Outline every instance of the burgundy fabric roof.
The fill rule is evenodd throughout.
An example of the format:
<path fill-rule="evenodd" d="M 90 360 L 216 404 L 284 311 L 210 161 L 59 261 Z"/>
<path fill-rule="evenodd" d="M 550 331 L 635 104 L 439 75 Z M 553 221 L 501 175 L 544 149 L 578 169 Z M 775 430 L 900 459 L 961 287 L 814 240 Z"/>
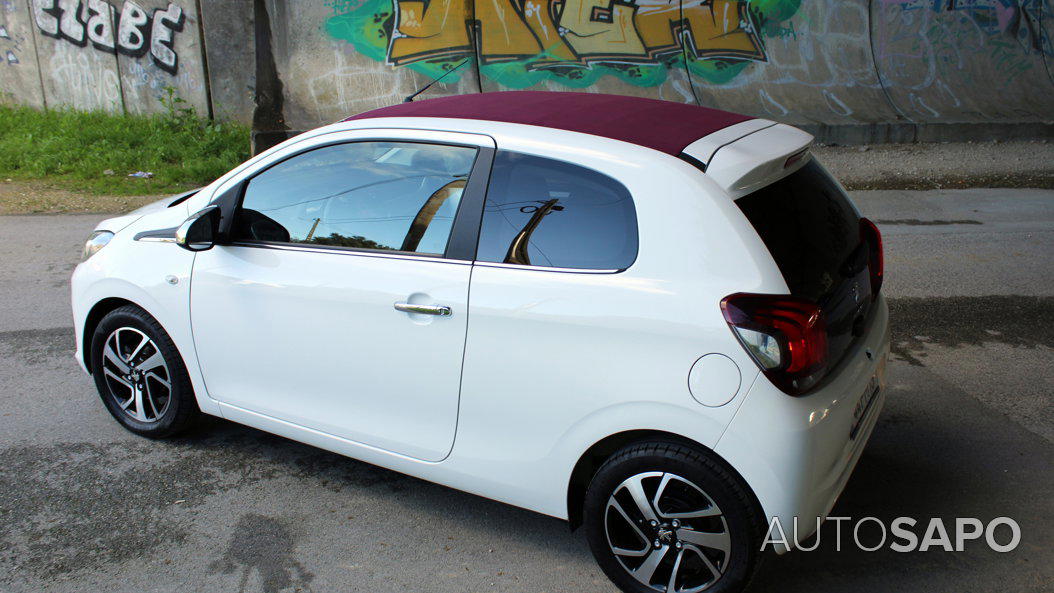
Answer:
<path fill-rule="evenodd" d="M 449 96 L 404 103 L 369 111 L 348 118 L 344 121 L 381 117 L 441 117 L 483 120 L 534 125 L 595 135 L 628 142 L 676 155 L 694 141 L 711 133 L 752 118 L 737 114 L 693 105 L 626 96 L 586 93 L 531 91 L 507 91 Z"/>

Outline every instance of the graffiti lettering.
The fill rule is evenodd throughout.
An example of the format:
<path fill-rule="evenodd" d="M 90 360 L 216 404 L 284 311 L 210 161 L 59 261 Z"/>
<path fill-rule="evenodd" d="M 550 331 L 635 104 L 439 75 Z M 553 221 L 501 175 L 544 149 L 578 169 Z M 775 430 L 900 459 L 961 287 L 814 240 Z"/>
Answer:
<path fill-rule="evenodd" d="M 112 51 L 116 48 L 114 44 L 113 23 L 115 19 L 113 6 L 102 0 L 87 0 L 82 9 L 82 19 L 87 14 L 86 25 L 88 37 L 94 47 L 106 51 Z"/>
<path fill-rule="evenodd" d="M 80 22 L 77 8 L 80 3 L 80 0 L 60 0 L 60 33 L 62 37 L 79 46 L 84 46 L 86 42 L 84 25 Z"/>
<path fill-rule="evenodd" d="M 563 67 L 584 67 L 591 63 L 656 64 L 664 57 L 679 54 L 686 48 L 697 59 L 766 60 L 764 48 L 755 30 L 745 0 L 693 0 L 682 5 L 674 0 L 638 4 L 631 0 L 483 0 L 475 6 L 475 20 L 459 25 L 459 16 L 465 12 L 459 0 L 393 0 L 394 19 L 386 61 L 394 65 L 403 65 L 421 61 L 454 60 L 473 54 L 470 32 L 474 30 L 479 38 L 481 65 L 527 60 L 529 70 Z"/>
<path fill-rule="evenodd" d="M 55 4 L 55 0 L 33 0 L 34 18 L 38 27 L 43 34 L 54 37 L 59 37 L 59 29 L 58 8 Z"/>
<path fill-rule="evenodd" d="M 169 4 L 167 10 L 161 10 L 155 11 L 151 38 L 151 55 L 157 65 L 172 74 L 176 74 L 178 57 L 172 47 L 173 31 L 182 31 L 184 20 L 182 9 L 177 5 Z"/>
<path fill-rule="evenodd" d="M 454 0 L 433 0 L 427 3 L 423 1 L 405 1 L 400 3 L 397 17 L 400 24 L 390 36 L 388 54 L 390 63 L 398 65 L 411 63 L 429 55 L 435 58 L 455 59 L 472 51 L 466 27 L 457 22 L 457 15 L 461 9 L 454 10 Z"/>
<path fill-rule="evenodd" d="M 11 66 L 18 65 L 20 62 L 16 54 L 13 50 L 6 50 L 0 57 L 0 65 L 4 64 L 6 59 L 6 63 Z M 0 40 L 12 41 L 11 37 L 7 29 L 4 25 L 0 25 Z M 18 43 L 14 42 L 14 51 L 19 49 Z"/>
<path fill-rule="evenodd" d="M 113 5 L 104 0 L 32 0 L 33 16 L 37 27 L 44 35 L 68 41 L 83 48 L 90 41 L 96 49 L 107 52 L 117 52 L 132 57 L 142 57 L 149 52 L 154 63 L 161 69 L 173 75 L 178 72 L 178 57 L 173 46 L 174 34 L 182 31 L 185 18 L 182 7 L 170 2 L 165 9 L 155 10 L 152 16 L 142 7 L 133 0 L 125 0 L 119 13 Z"/>
<path fill-rule="evenodd" d="M 751 63 L 769 61 L 762 35 L 773 36 L 776 28 L 796 13 L 801 0 L 616 0 L 359 0 L 335 5 L 325 28 L 331 36 L 352 43 L 363 55 L 388 64 L 438 76 L 468 56 L 477 58 L 480 74 L 513 88 L 526 88 L 549 79 L 573 87 L 587 87 L 609 74 L 636 86 L 661 85 L 671 68 L 683 68 L 711 82 L 726 82 Z"/>
<path fill-rule="evenodd" d="M 1049 8 L 1044 8 L 1042 0 L 909 0 L 901 5 L 904 11 L 919 10 L 957 12 L 972 20 L 985 33 L 989 35 L 1002 34 L 1013 40 L 1021 40 L 1023 49 L 1040 53 L 1049 51 L 1044 42 L 1049 43 L 1042 31 L 1041 18 L 1045 9 L 1049 14 Z"/>
<path fill-rule="evenodd" d="M 143 56 L 148 48 L 145 26 L 149 23 L 149 16 L 144 9 L 134 2 L 127 0 L 124 5 L 118 24 L 118 51 L 123 54 L 135 57 Z"/>

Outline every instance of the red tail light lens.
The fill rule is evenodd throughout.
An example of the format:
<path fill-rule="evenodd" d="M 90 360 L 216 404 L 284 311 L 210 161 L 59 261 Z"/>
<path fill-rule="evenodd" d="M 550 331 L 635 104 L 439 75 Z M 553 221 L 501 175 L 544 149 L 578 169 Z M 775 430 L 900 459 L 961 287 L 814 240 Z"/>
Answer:
<path fill-rule="evenodd" d="M 828 357 L 826 324 L 822 310 L 817 304 L 809 300 L 791 296 L 737 293 L 722 299 L 721 308 L 726 320 L 741 343 L 775 385 L 790 395 L 800 395 L 818 383 L 826 373 Z"/>
<path fill-rule="evenodd" d="M 867 218 L 860 218 L 860 233 L 861 239 L 867 241 L 868 247 L 868 264 L 870 272 L 870 278 L 872 295 L 877 295 L 882 285 L 884 272 L 884 257 L 881 233 L 875 224 Z"/>

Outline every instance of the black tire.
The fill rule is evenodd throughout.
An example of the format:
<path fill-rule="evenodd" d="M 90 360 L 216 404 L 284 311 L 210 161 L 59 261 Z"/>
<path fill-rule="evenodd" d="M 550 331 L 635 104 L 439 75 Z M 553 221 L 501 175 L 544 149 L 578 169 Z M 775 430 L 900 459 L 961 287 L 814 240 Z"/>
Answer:
<path fill-rule="evenodd" d="M 201 415 L 185 365 L 171 338 L 154 318 L 137 306 L 127 305 L 111 311 L 100 321 L 91 339 L 91 366 L 96 387 L 105 406 L 114 418 L 131 432 L 149 438 L 163 438 L 173 436 L 189 428 Z M 136 363 L 142 363 L 154 353 L 159 353 L 165 365 L 163 371 L 135 375 L 136 379 L 126 383 L 145 386 L 140 391 L 145 394 L 153 392 L 156 396 L 143 396 L 137 400 L 123 381 L 125 377 L 111 358 L 106 362 L 110 375 L 104 371 L 104 347 L 118 329 L 124 335 L 136 336 L 136 330 L 150 339 L 137 356 L 126 362 L 130 362 L 129 372 L 135 372 Z M 118 398 L 126 392 L 131 399 L 128 412 L 122 408 Z M 136 419 L 136 403 L 142 405 L 143 413 L 141 419 Z M 164 385 L 165 378 L 169 384 L 166 397 Z M 120 335 L 115 342 L 110 343 L 111 348 L 121 340 Z M 155 413 L 155 407 L 163 407 L 161 411 Z M 136 344 L 130 344 L 127 350 L 132 350 Z"/>
<path fill-rule="evenodd" d="M 584 523 L 591 551 L 605 574 L 623 591 L 630 593 L 655 593 L 667 584 L 678 554 L 683 553 L 676 589 L 705 586 L 706 593 L 736 593 L 746 588 L 757 567 L 764 530 L 764 521 L 759 508 L 746 485 L 721 462 L 702 449 L 675 442 L 649 441 L 626 446 L 613 454 L 595 474 L 585 494 Z M 650 510 L 655 511 L 654 497 L 664 479 L 668 480 L 660 502 L 665 514 L 655 514 L 660 525 L 652 527 L 639 506 L 623 507 L 633 505 L 629 483 L 638 483 L 647 495 Z M 697 532 L 719 532 L 727 533 L 726 552 L 692 544 L 687 540 Z M 674 524 L 670 518 L 680 504 L 682 514 L 690 514 L 689 508 L 714 509 L 706 504 L 717 506 L 721 514 L 713 517 L 681 519 Z M 641 558 L 616 555 L 609 540 L 609 526 L 619 548 L 636 550 L 641 537 L 649 538 L 638 553 L 647 555 Z M 654 556 L 663 558 L 648 585 L 643 584 L 644 564 Z M 699 489 L 694 490 L 676 477 L 686 480 Z M 697 557 L 695 550 L 703 550 L 707 558 Z M 719 571 L 718 575 L 705 565 L 706 561 Z M 608 504 L 613 495 L 617 506 Z M 660 475 L 641 478 L 653 472 Z"/>

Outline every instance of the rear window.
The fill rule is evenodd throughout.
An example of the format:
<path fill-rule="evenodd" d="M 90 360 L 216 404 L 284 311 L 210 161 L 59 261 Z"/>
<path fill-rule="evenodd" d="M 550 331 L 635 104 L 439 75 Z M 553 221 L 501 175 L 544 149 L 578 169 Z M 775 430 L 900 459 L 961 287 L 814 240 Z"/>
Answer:
<path fill-rule="evenodd" d="M 478 261 L 562 268 L 604 270 L 621 270 L 629 267 L 636 258 L 638 246 L 637 223 L 633 201 L 627 188 L 614 179 L 597 171 L 569 163 L 531 155 L 502 151 L 495 156 L 483 217 L 477 255 Z"/>
<path fill-rule="evenodd" d="M 814 159 L 791 175 L 736 201 L 769 250 L 794 295 L 820 301 L 830 294 L 847 275 L 844 271 L 859 244 L 859 218 L 844 192 L 823 168 Z"/>

